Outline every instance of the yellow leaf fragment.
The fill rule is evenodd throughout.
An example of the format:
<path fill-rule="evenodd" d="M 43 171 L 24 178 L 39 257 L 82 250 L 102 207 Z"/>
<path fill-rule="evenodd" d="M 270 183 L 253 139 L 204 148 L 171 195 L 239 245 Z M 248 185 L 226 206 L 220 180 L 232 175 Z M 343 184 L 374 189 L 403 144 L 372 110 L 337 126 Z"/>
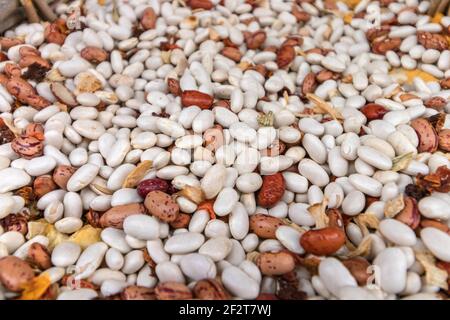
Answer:
<path fill-rule="evenodd" d="M 325 197 L 324 200 L 320 203 L 312 205 L 308 208 L 309 213 L 312 215 L 316 222 L 315 226 L 319 229 L 322 228 L 328 227 L 329 223 L 329 218 L 326 214 L 326 210 L 328 202 L 328 201 Z"/>
<path fill-rule="evenodd" d="M 448 290 L 448 285 L 447 280 L 448 274 L 445 270 L 438 268 L 435 264 L 435 258 L 431 254 L 424 252 L 415 252 L 416 258 L 422 265 L 425 270 L 425 283 L 431 286 L 436 286 L 445 290 Z"/>
<path fill-rule="evenodd" d="M 56 229 L 53 224 L 48 224 L 45 230 L 44 234 L 49 240 L 48 248 L 51 252 L 52 251 L 54 247 L 68 239 L 68 236 L 56 230 Z"/>
<path fill-rule="evenodd" d="M 41 274 L 35 277 L 24 285 L 22 294 L 19 299 L 22 300 L 36 300 L 40 299 L 51 285 L 51 280 L 49 275 L 45 273 L 41 273 Z"/>
<path fill-rule="evenodd" d="M 134 169 L 130 172 L 123 183 L 122 187 L 125 188 L 133 188 L 137 186 L 138 184 L 142 179 L 152 168 L 152 161 L 150 160 L 144 160 Z"/>
<path fill-rule="evenodd" d="M 413 152 L 409 152 L 398 156 L 392 159 L 393 165 L 391 170 L 394 171 L 400 171 L 408 167 L 409 164 L 413 158 L 414 154 Z"/>
<path fill-rule="evenodd" d="M 405 207 L 403 194 L 401 194 L 396 197 L 387 201 L 384 208 L 384 213 L 385 217 L 389 218 L 393 218 L 394 217 Z"/>
<path fill-rule="evenodd" d="M 353 13 L 352 12 L 348 12 L 344 14 L 343 19 L 344 23 L 347 24 L 351 24 L 353 16 Z"/>
<path fill-rule="evenodd" d="M 412 70 L 408 70 L 401 68 L 397 68 L 392 70 L 391 70 L 389 74 L 393 77 L 395 81 L 401 84 L 406 83 L 411 85 L 413 82 L 414 78 L 418 77 L 422 79 L 423 81 L 428 82 L 436 82 L 439 80 L 432 75 L 424 71 L 417 69 Z"/>
<path fill-rule="evenodd" d="M 354 9 L 360 2 L 360 0 L 338 0 L 346 4 L 350 9 Z"/>
<path fill-rule="evenodd" d="M 194 187 L 189 185 L 185 185 L 184 187 L 178 194 L 197 204 L 198 204 L 202 203 L 205 199 L 204 193 L 203 193 L 202 189 L 198 187 Z"/>
<path fill-rule="evenodd" d="M 432 23 L 440 24 L 441 21 L 444 16 L 443 13 L 439 12 L 438 12 L 432 17 L 431 22 Z"/>
<path fill-rule="evenodd" d="M 90 225 L 86 225 L 73 234 L 68 238 L 68 241 L 71 241 L 78 244 L 83 250 L 87 247 L 92 244 L 100 241 L 100 234 L 102 230 L 103 229 L 97 228 L 95 228 Z"/>

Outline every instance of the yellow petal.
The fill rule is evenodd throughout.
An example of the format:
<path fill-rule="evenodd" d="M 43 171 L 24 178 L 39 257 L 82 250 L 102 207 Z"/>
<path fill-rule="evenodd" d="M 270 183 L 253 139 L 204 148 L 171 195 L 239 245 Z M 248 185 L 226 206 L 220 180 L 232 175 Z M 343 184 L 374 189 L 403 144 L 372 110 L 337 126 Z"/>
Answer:
<path fill-rule="evenodd" d="M 40 299 L 50 286 L 51 284 L 51 280 L 49 275 L 45 273 L 43 273 L 36 277 L 35 277 L 30 281 L 23 286 L 23 290 L 22 294 L 19 299 L 22 300 L 36 300 Z"/>
<path fill-rule="evenodd" d="M 428 73 L 418 69 L 411 70 L 407 70 L 402 68 L 398 68 L 390 71 L 390 75 L 394 77 L 398 82 L 402 84 L 403 83 L 412 84 L 414 79 L 414 78 L 418 77 L 422 79 L 423 81 L 428 82 L 436 82 L 439 80 L 432 75 Z"/>
<path fill-rule="evenodd" d="M 431 23 L 435 23 L 440 24 L 441 21 L 444 16 L 441 12 L 437 12 L 433 17 L 432 16 Z"/>
<path fill-rule="evenodd" d="M 351 24 L 353 16 L 354 15 L 350 12 L 348 12 L 344 14 L 343 19 L 344 23 L 349 24 Z"/>
<path fill-rule="evenodd" d="M 50 251 L 56 246 L 62 242 L 66 241 L 68 237 L 64 234 L 58 231 L 52 224 L 48 224 L 45 230 L 44 235 L 49 239 L 49 243 L 48 248 Z"/>
<path fill-rule="evenodd" d="M 351 9 L 353 9 L 359 4 L 360 0 L 339 0 L 344 3 Z"/>
<path fill-rule="evenodd" d="M 85 225 L 85 226 L 73 234 L 68 238 L 68 240 L 78 244 L 83 250 L 87 247 L 92 244 L 100 241 L 100 234 L 102 229 L 98 228 L 95 228 L 90 225 Z"/>

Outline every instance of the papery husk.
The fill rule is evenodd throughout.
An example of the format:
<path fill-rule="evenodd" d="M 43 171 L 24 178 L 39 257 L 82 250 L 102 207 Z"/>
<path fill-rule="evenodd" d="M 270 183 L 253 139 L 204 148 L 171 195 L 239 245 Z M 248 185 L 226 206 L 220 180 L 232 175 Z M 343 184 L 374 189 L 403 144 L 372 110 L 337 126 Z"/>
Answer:
<path fill-rule="evenodd" d="M 246 258 L 246 260 L 253 261 L 251 262 L 256 263 L 257 260 L 260 254 L 260 253 L 256 251 L 252 251 L 252 252 L 247 253 Z"/>
<path fill-rule="evenodd" d="M 414 154 L 413 152 L 409 152 L 402 155 L 400 155 L 392 159 L 392 161 L 393 165 L 391 170 L 395 172 L 400 171 L 408 167 L 413 158 Z"/>
<path fill-rule="evenodd" d="M 170 60 L 171 52 L 169 51 L 162 51 L 160 55 L 161 57 L 161 58 L 165 64 L 170 64 Z"/>
<path fill-rule="evenodd" d="M 308 212 L 312 215 L 316 222 L 315 226 L 316 226 L 317 229 L 328 227 L 329 223 L 329 218 L 326 213 L 327 203 L 328 205 L 328 199 L 324 197 L 324 200 L 320 203 L 312 205 L 308 208 Z"/>
<path fill-rule="evenodd" d="M 436 286 L 445 290 L 448 290 L 448 285 L 447 281 L 448 275 L 447 271 L 444 270 L 437 267 L 435 263 L 436 259 L 429 253 L 423 252 L 415 252 L 416 259 L 420 262 L 425 270 L 425 280 L 426 284 L 432 286 Z"/>
<path fill-rule="evenodd" d="M 120 16 L 118 8 L 117 0 L 112 0 L 113 5 L 112 14 L 112 18 L 115 23 L 118 23 L 120 18 Z"/>
<path fill-rule="evenodd" d="M 178 193 L 179 196 L 182 196 L 193 202 L 197 205 L 201 203 L 205 200 L 205 196 L 201 188 L 188 185 L 185 185 Z"/>
<path fill-rule="evenodd" d="M 118 103 L 119 100 L 115 92 L 105 91 L 96 91 L 95 94 L 99 97 L 101 101 L 107 104 L 114 104 Z"/>
<path fill-rule="evenodd" d="M 49 243 L 47 247 L 50 251 L 59 244 L 67 240 L 68 236 L 58 231 L 52 224 L 48 224 L 44 232 L 44 235 L 49 239 Z"/>
<path fill-rule="evenodd" d="M 307 93 L 309 94 L 306 94 L 306 98 L 312 102 L 316 106 L 313 110 L 317 113 L 324 113 L 328 114 L 335 120 L 343 120 L 343 117 L 341 113 L 330 105 L 331 104 L 327 102 L 322 99 L 316 95 L 311 93 Z"/>
<path fill-rule="evenodd" d="M 13 133 L 15 137 L 17 137 L 21 134 L 21 130 L 15 127 L 8 119 L 4 118 L 2 118 L 3 122 L 8 129 Z"/>
<path fill-rule="evenodd" d="M 285 225 L 290 227 L 300 232 L 300 233 L 304 233 L 304 232 L 308 231 L 308 230 L 300 226 L 289 219 L 287 218 L 282 218 L 281 220 L 283 221 Z"/>
<path fill-rule="evenodd" d="M 75 243 L 79 245 L 83 250 L 90 245 L 100 241 L 100 234 L 102 230 L 102 229 L 98 228 L 95 228 L 90 225 L 85 225 L 79 230 L 73 234 L 67 240 Z"/>
<path fill-rule="evenodd" d="M 22 293 L 18 300 L 37 300 L 41 298 L 45 293 L 52 283 L 50 277 L 47 273 L 42 273 L 31 280 L 25 284 L 24 284 Z"/>
<path fill-rule="evenodd" d="M 209 28 L 209 39 L 214 41 L 218 41 L 222 38 L 220 38 L 220 34 L 213 28 Z"/>
<path fill-rule="evenodd" d="M 112 195 L 114 192 L 111 190 L 107 188 L 107 182 L 104 180 L 100 178 L 99 179 L 95 178 L 93 182 L 89 184 L 89 188 L 97 194 L 100 195 Z"/>
<path fill-rule="evenodd" d="M 378 229 L 380 221 L 378 219 L 374 214 L 368 213 L 362 213 L 353 219 L 354 221 L 358 226 L 360 228 L 363 235 L 364 236 L 368 235 L 370 233 L 368 227 L 372 229 Z"/>
<path fill-rule="evenodd" d="M 339 257 L 347 259 L 360 256 L 365 257 L 369 255 L 371 251 L 372 238 L 369 236 L 365 236 L 356 249 L 353 245 L 349 247 L 348 245 L 349 252 L 345 254 L 339 256 Z"/>
<path fill-rule="evenodd" d="M 28 229 L 28 231 L 26 235 L 26 239 L 28 240 L 38 235 L 44 235 L 46 229 L 49 224 L 46 220 L 42 219 L 34 221 L 29 221 L 27 225 Z"/>
<path fill-rule="evenodd" d="M 385 217 L 389 218 L 393 218 L 394 217 L 400 212 L 404 209 L 405 206 L 403 193 L 398 195 L 398 196 L 394 198 L 387 201 L 384 208 L 384 213 Z"/>
<path fill-rule="evenodd" d="M 93 93 L 101 89 L 102 88 L 102 84 L 100 80 L 91 73 L 89 72 L 83 72 L 77 75 L 78 81 L 75 94 L 77 95 L 80 93 Z"/>
<path fill-rule="evenodd" d="M 247 70 L 248 69 L 254 65 L 247 61 L 242 61 L 236 66 L 239 66 L 237 67 L 243 71 Z"/>
<path fill-rule="evenodd" d="M 138 164 L 137 167 L 132 170 L 125 179 L 123 183 L 122 188 L 133 188 L 137 186 L 138 184 L 142 179 L 152 168 L 152 161 L 150 160 L 145 160 Z"/>

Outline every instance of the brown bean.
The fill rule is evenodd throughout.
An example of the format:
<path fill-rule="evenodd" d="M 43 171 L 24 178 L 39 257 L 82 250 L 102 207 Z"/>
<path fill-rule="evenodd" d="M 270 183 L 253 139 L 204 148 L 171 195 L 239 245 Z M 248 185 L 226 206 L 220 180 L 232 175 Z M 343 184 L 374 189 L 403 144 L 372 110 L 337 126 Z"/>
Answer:
<path fill-rule="evenodd" d="M 80 53 L 81 57 L 92 63 L 97 64 L 98 64 L 104 61 L 108 58 L 108 53 L 103 49 L 95 47 L 85 47 Z"/>
<path fill-rule="evenodd" d="M 140 286 L 133 285 L 124 289 L 124 291 L 120 294 L 122 300 L 153 300 L 157 299 L 155 294 L 154 289 Z"/>
<path fill-rule="evenodd" d="M 50 253 L 49 252 L 46 247 L 39 243 L 35 242 L 29 247 L 28 252 L 27 260 L 34 266 L 42 270 L 46 270 L 52 266 Z"/>
<path fill-rule="evenodd" d="M 226 57 L 236 62 L 239 62 L 241 59 L 242 55 L 238 48 L 230 47 L 226 47 L 222 49 L 221 54 Z"/>
<path fill-rule="evenodd" d="M 276 61 L 279 68 L 281 69 L 287 67 L 294 59 L 296 54 L 295 51 L 294 47 L 289 45 L 286 45 L 281 47 L 277 53 L 277 57 Z"/>
<path fill-rule="evenodd" d="M 300 244 L 304 249 L 307 253 L 311 253 L 317 255 L 329 255 L 334 253 L 345 244 L 345 233 L 340 229 L 336 227 L 325 227 L 325 228 L 314 230 L 310 230 L 306 232 L 301 236 L 300 240 Z"/>
<path fill-rule="evenodd" d="M 191 219 L 191 216 L 188 214 L 184 213 L 180 213 L 176 216 L 178 217 L 172 222 L 170 222 L 170 226 L 175 229 L 186 228 L 189 226 L 189 223 Z"/>
<path fill-rule="evenodd" d="M 13 63 L 6 63 L 4 67 L 4 71 L 7 76 L 10 77 L 21 77 L 21 70 L 20 68 L 17 64 Z"/>
<path fill-rule="evenodd" d="M 153 29 L 155 28 L 156 24 L 157 16 L 153 8 L 149 7 L 144 10 L 144 11 L 141 18 L 141 24 L 144 30 Z"/>
<path fill-rule="evenodd" d="M 146 197 L 144 202 L 145 206 L 151 215 L 157 216 L 160 220 L 167 222 L 173 222 L 176 220 L 179 213 L 179 207 L 177 203 L 173 200 L 171 196 L 161 191 L 157 190 L 156 191 L 152 191 L 148 193 Z"/>
<path fill-rule="evenodd" d="M 262 274 L 269 276 L 278 275 L 282 275 L 289 272 L 293 271 L 295 267 L 295 261 L 292 255 L 286 252 L 280 252 L 274 253 L 270 252 L 266 252 L 260 254 L 257 259 L 256 264 L 260 269 Z"/>
<path fill-rule="evenodd" d="M 17 257 L 13 256 L 8 256 L 0 259 L 0 281 L 3 286 L 7 289 L 16 292 L 22 291 L 24 285 L 34 278 L 34 271 L 27 262 Z"/>
<path fill-rule="evenodd" d="M 425 228 L 430 227 L 435 228 L 447 233 L 449 232 L 449 227 L 445 224 L 439 221 L 431 219 L 422 219 L 420 222 L 420 226 L 421 228 Z"/>
<path fill-rule="evenodd" d="M 367 280 L 368 280 L 371 274 L 367 272 L 370 265 L 370 263 L 365 259 L 360 257 L 357 257 L 342 261 L 344 265 L 350 272 L 357 281 L 359 285 L 363 286 L 363 285 L 367 284 Z"/>
<path fill-rule="evenodd" d="M 0 37 L 0 45 L 2 50 L 5 51 L 9 50 L 12 47 L 24 43 L 24 40 L 17 38 Z"/>
<path fill-rule="evenodd" d="M 121 229 L 123 228 L 123 222 L 125 218 L 132 215 L 141 214 L 146 214 L 147 212 L 143 204 L 137 203 L 133 203 L 131 204 L 121 205 L 113 207 L 107 211 L 101 216 L 99 220 L 100 224 L 103 228 L 110 227 Z"/>
<path fill-rule="evenodd" d="M 450 129 L 444 129 L 439 132 L 439 147 L 443 150 L 449 152 L 450 152 Z"/>
<path fill-rule="evenodd" d="M 57 187 L 57 186 L 50 175 L 44 175 L 36 178 L 33 183 L 33 187 L 35 195 L 39 198 L 52 191 L 58 188 Z"/>
<path fill-rule="evenodd" d="M 214 279 L 204 279 L 197 282 L 193 289 L 194 296 L 199 299 L 206 300 L 226 300 L 230 299 L 230 296 L 220 282 Z"/>
<path fill-rule="evenodd" d="M 395 217 L 395 219 L 400 221 L 404 223 L 413 229 L 415 229 L 418 227 L 421 218 L 418 209 L 417 201 L 413 197 L 405 196 L 404 197 L 404 207 Z"/>
<path fill-rule="evenodd" d="M 31 55 L 27 54 L 29 55 L 22 56 L 19 61 L 19 66 L 22 68 L 26 68 L 32 65 L 33 64 L 37 64 L 43 68 L 46 69 L 50 69 L 50 67 L 51 67 L 49 62 L 43 58 L 37 55 Z"/>
<path fill-rule="evenodd" d="M 156 297 L 159 300 L 183 300 L 192 299 L 192 294 L 189 288 L 185 285 L 181 283 L 173 282 L 162 282 L 164 283 L 159 283 L 155 289 Z"/>
<path fill-rule="evenodd" d="M 75 172 L 77 170 L 75 167 L 64 165 L 60 165 L 54 170 L 53 175 L 53 179 L 56 184 L 57 185 L 62 189 L 66 190 L 67 184 L 67 183 L 70 178 Z"/>
<path fill-rule="evenodd" d="M 28 221 L 26 216 L 21 214 L 10 214 L 0 220 L 0 225 L 3 229 L 4 232 L 11 231 L 15 231 L 19 232 L 23 235 L 25 236 L 27 234 L 28 230 Z"/>
<path fill-rule="evenodd" d="M 417 133 L 419 140 L 418 152 L 435 152 L 438 147 L 439 138 L 435 130 L 431 124 L 427 119 L 419 118 L 412 121 L 410 125 Z"/>
<path fill-rule="evenodd" d="M 282 220 L 278 218 L 263 214 L 255 214 L 250 217 L 250 230 L 255 233 L 258 237 L 266 239 L 276 239 L 275 233 L 278 227 L 284 224 Z"/>
<path fill-rule="evenodd" d="M 16 153 L 20 156 L 26 159 L 31 159 L 35 157 L 42 156 L 43 152 L 44 145 L 42 141 L 34 137 L 28 136 L 23 135 L 15 138 L 12 142 L 11 147 L 14 151 Z"/>

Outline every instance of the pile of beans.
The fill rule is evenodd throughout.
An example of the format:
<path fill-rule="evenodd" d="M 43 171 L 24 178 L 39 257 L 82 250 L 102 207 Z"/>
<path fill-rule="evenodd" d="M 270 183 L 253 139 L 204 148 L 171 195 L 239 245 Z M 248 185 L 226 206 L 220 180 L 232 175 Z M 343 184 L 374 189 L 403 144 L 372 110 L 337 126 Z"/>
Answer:
<path fill-rule="evenodd" d="M 271 0 L 85 0 L 59 4 L 56 8 L 58 19 L 50 23 L 21 24 L 0 37 L 0 299 L 447 299 L 450 294 L 450 16 L 426 16 L 430 2 L 414 0 L 301 0 L 293 1 Z"/>

